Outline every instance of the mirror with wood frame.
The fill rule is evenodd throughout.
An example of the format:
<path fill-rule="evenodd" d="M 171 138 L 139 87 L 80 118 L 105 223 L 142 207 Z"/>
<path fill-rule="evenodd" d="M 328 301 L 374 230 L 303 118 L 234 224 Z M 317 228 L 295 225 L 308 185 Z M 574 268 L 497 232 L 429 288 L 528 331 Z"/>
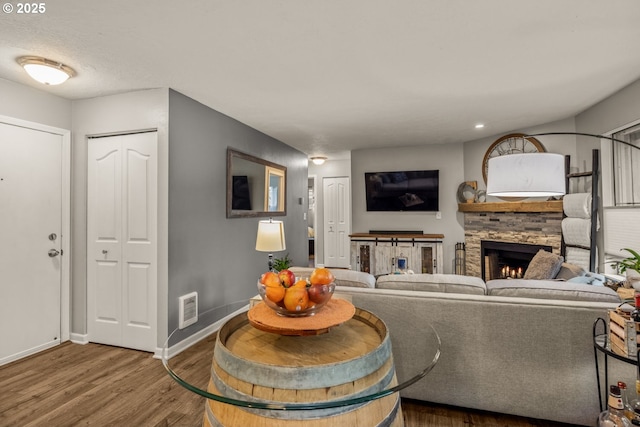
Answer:
<path fill-rule="evenodd" d="M 274 163 L 233 149 L 229 147 L 227 151 L 227 198 L 226 202 L 227 212 L 227 218 L 250 217 L 263 217 L 282 216 L 286 215 L 286 167 Z"/>

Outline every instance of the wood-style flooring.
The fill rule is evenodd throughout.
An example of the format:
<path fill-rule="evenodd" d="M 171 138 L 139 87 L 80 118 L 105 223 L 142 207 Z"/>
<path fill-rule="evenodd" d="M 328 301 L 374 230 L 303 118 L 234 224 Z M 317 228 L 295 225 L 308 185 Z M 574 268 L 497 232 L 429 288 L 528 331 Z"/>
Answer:
<path fill-rule="evenodd" d="M 159 360 L 153 359 L 149 353 L 96 344 L 82 345 L 66 343 L 30 357 L 0 367 L 0 427 L 59 426 L 107 426 L 130 427 L 201 426 L 205 399 L 187 390 L 170 378 Z M 445 427 L 468 426 L 511 426 L 515 427 L 538 426 L 560 427 L 569 425 L 412 401 L 404 399 L 402 405 L 406 427 L 439 426 Z M 206 389 L 215 337 L 211 336 L 172 359 L 172 363 L 179 363 L 181 376 L 194 384 Z"/>

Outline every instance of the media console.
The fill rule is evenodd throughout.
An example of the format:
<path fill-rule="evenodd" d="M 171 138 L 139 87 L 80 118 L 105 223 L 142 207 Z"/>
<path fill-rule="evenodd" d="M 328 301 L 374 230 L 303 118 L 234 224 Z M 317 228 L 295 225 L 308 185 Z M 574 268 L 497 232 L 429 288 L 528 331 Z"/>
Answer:
<path fill-rule="evenodd" d="M 398 270 L 398 258 L 406 258 L 406 268 L 416 273 L 443 273 L 443 234 L 425 234 L 413 232 L 373 231 L 369 233 L 356 233 L 350 235 L 351 243 L 351 265 L 354 270 L 367 272 L 375 276 L 394 273 Z"/>

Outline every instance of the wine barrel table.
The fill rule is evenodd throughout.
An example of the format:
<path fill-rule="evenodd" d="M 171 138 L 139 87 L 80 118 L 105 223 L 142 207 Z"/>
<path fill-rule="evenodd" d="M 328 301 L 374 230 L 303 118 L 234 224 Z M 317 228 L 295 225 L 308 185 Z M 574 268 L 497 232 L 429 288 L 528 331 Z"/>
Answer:
<path fill-rule="evenodd" d="M 333 405 L 319 409 L 290 409 L 297 404 L 321 404 L 368 396 L 397 385 L 389 334 L 383 321 L 368 311 L 356 308 L 354 317 L 325 334 L 310 336 L 288 336 L 266 332 L 251 326 L 245 312 L 228 320 L 218 332 L 213 358 L 208 392 L 238 400 L 272 405 L 282 409 L 259 409 L 232 405 L 213 400 L 206 400 L 203 427 L 291 426 L 324 427 L 347 426 L 404 426 L 398 392 L 383 397 L 345 406 Z"/>

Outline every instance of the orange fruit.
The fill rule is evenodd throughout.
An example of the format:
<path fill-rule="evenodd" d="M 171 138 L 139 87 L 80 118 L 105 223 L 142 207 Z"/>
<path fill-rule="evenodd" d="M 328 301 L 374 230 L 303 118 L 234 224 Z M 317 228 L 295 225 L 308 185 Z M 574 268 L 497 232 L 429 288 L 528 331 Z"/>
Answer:
<path fill-rule="evenodd" d="M 286 289 L 284 300 L 284 304 L 286 309 L 290 311 L 301 311 L 306 309 L 308 305 L 309 301 L 308 294 L 306 288 L 292 287 Z"/>
<path fill-rule="evenodd" d="M 305 289 L 306 288 L 308 283 L 307 283 L 306 279 L 299 279 L 294 283 L 292 287 Z"/>
<path fill-rule="evenodd" d="M 285 296 L 285 293 L 286 289 L 282 286 L 265 286 L 265 296 L 271 301 L 275 303 L 282 301 Z"/>
<path fill-rule="evenodd" d="M 315 268 L 310 277 L 310 283 L 313 285 L 327 285 L 333 283 L 335 279 L 333 275 L 328 268 Z"/>

